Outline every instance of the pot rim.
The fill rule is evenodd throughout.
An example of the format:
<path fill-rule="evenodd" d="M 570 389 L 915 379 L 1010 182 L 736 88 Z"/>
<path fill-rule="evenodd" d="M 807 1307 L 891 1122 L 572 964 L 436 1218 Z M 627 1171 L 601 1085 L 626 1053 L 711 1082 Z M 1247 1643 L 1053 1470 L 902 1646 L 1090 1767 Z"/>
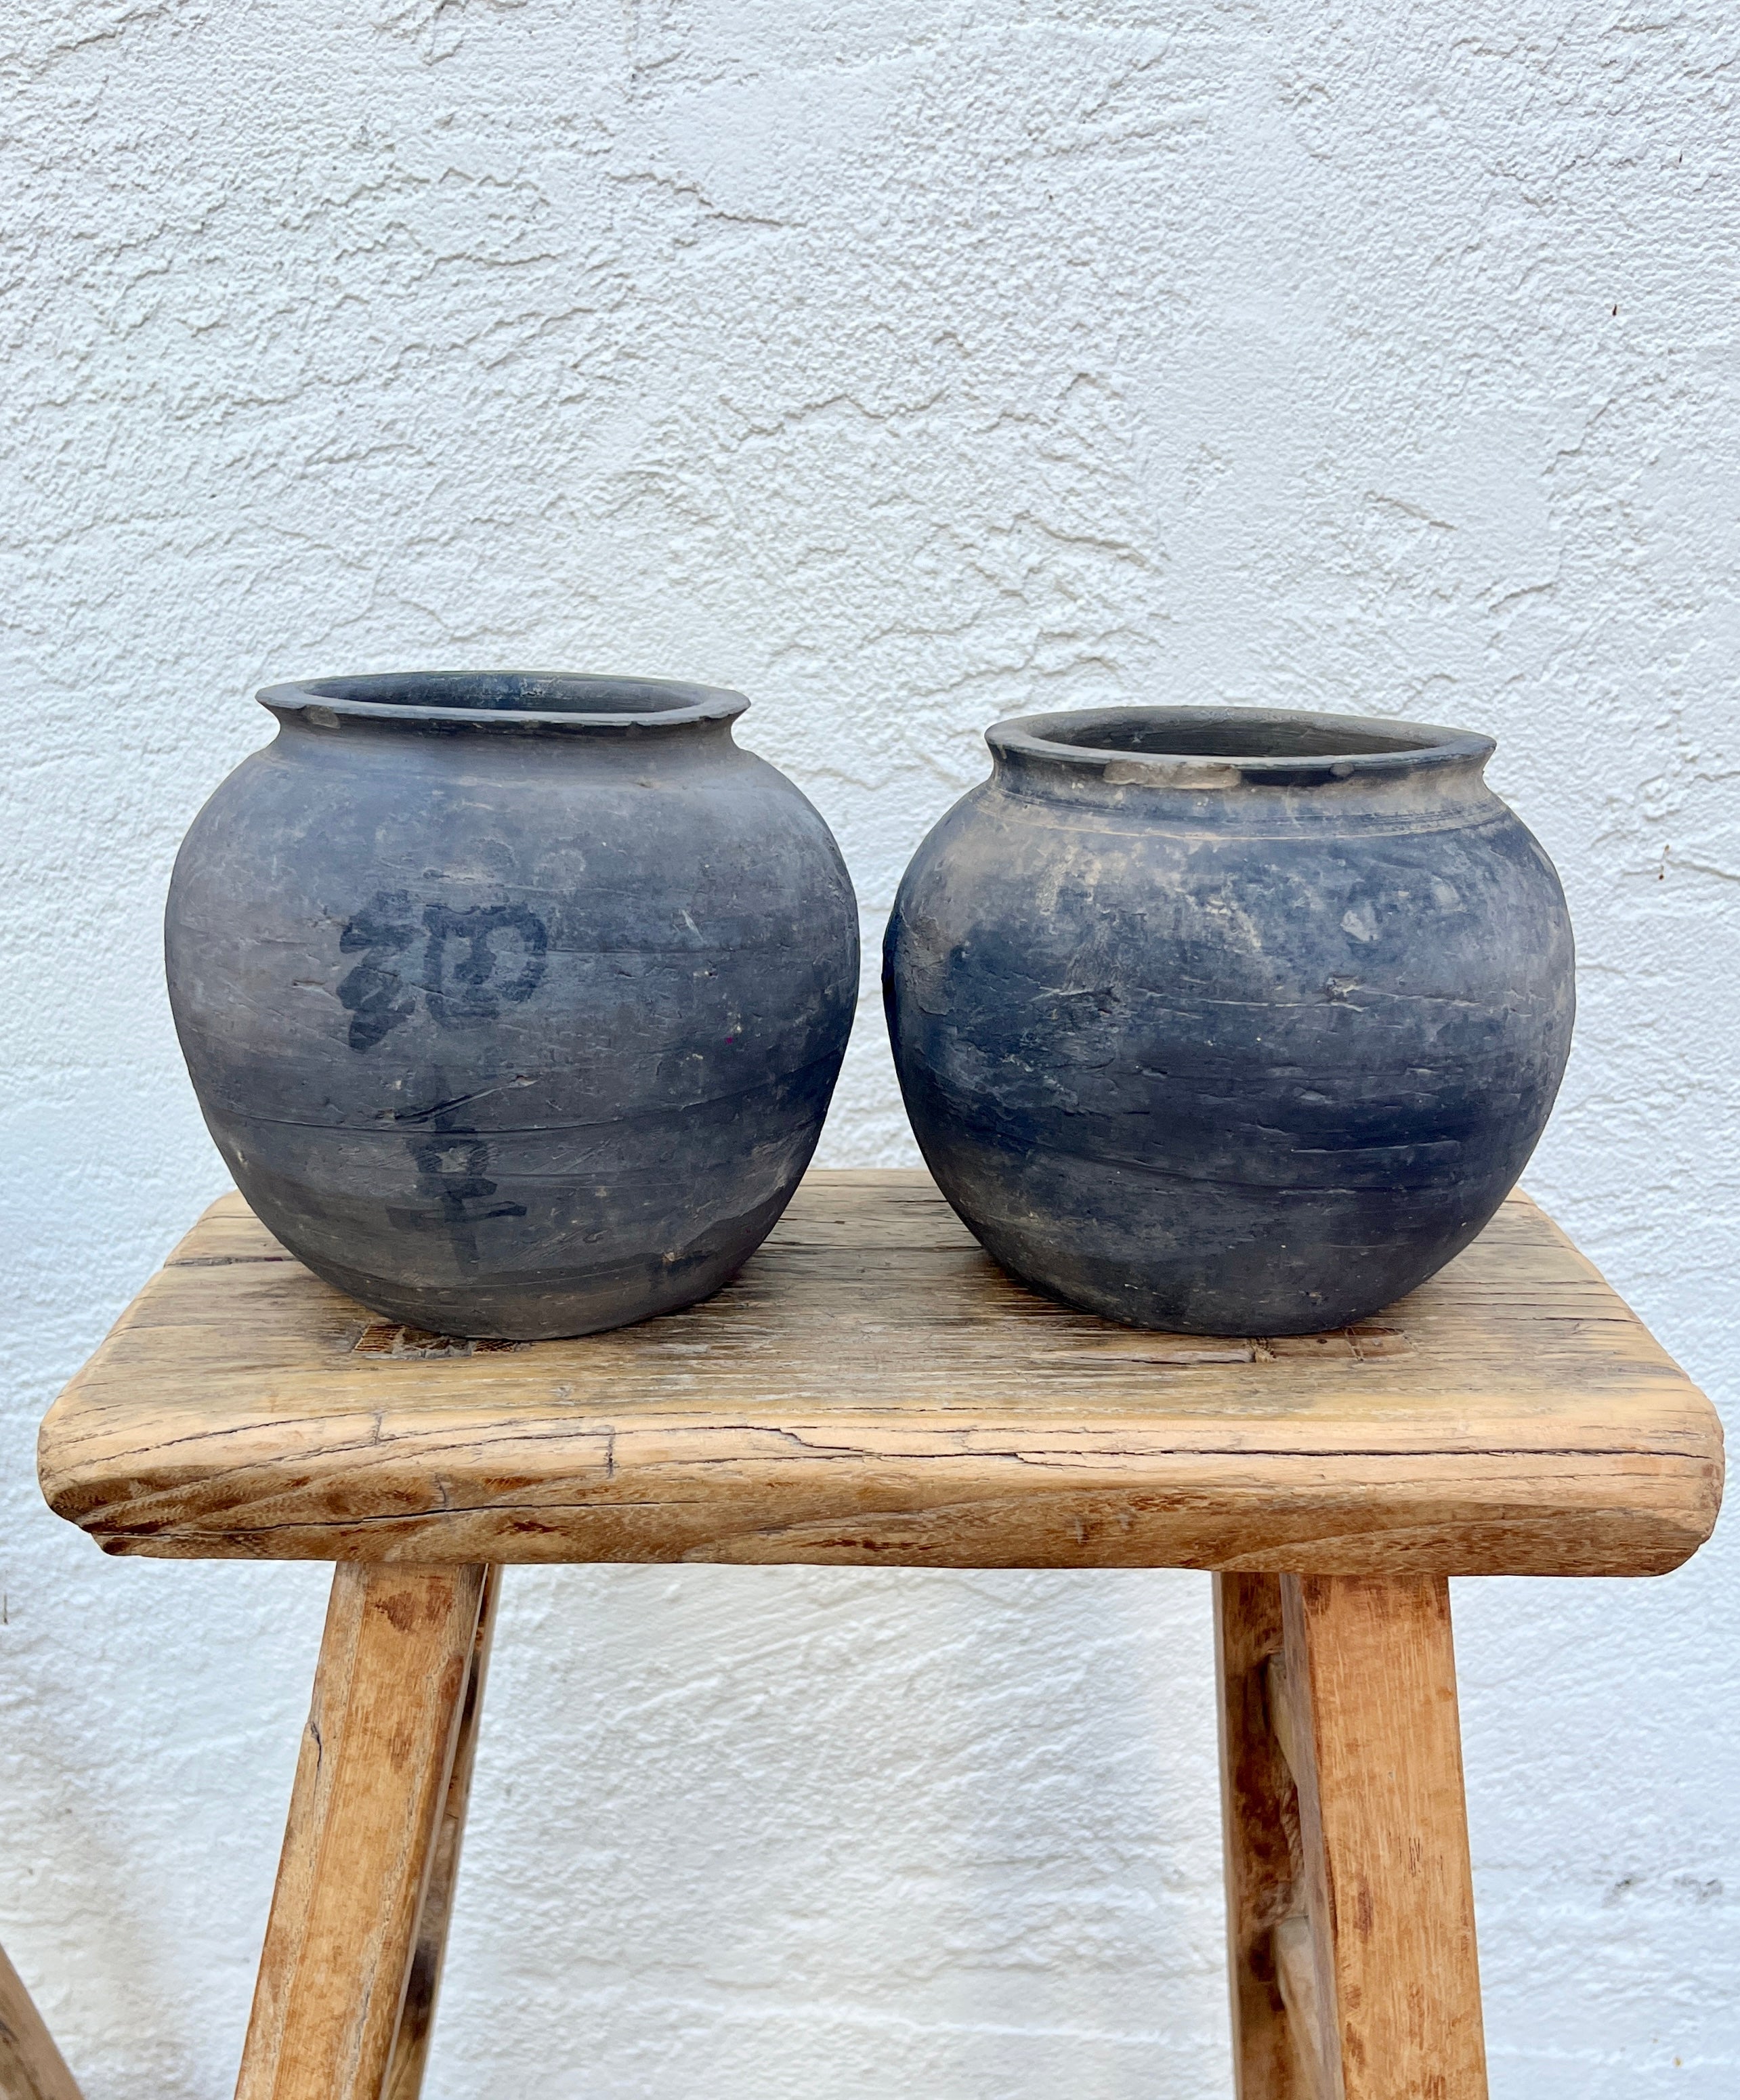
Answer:
<path fill-rule="evenodd" d="M 258 689 L 255 699 L 278 716 L 296 715 L 329 727 L 342 716 L 383 722 L 469 725 L 481 728 L 544 728 L 567 732 L 674 729 L 704 722 L 729 722 L 745 712 L 751 703 L 740 692 L 691 682 L 623 674 L 520 669 L 468 670 L 434 669 L 316 677 L 276 683 Z M 612 708 L 572 704 L 507 706 L 499 699 L 471 705 L 446 704 L 445 695 L 481 688 L 501 689 L 506 696 L 550 701 L 561 692 L 616 694 L 628 701 L 652 699 L 655 704 Z M 395 687 L 415 697 L 391 698 Z M 510 692 L 516 684 L 529 690 L 519 696 Z M 444 695 L 439 701 L 427 697 L 431 690 Z"/>
<path fill-rule="evenodd" d="M 992 724 L 984 733 L 992 752 L 1067 765 L 1118 769 L 1133 785 L 1145 778 L 1178 786 L 1229 784 L 1229 774 L 1246 784 L 1301 785 L 1370 775 L 1393 775 L 1426 768 L 1483 766 L 1496 748 L 1495 739 L 1480 733 L 1405 719 L 1242 706 L 1123 704 L 1008 717 Z M 1216 724 L 1237 726 L 1248 747 L 1253 733 L 1269 728 L 1323 739 L 1327 748 L 1272 751 L 1215 748 L 1211 730 Z M 1119 724 L 1144 732 L 1140 739 L 1097 743 L 1090 734 Z M 1189 726 L 1192 748 L 1169 748 L 1163 734 L 1166 725 Z"/>

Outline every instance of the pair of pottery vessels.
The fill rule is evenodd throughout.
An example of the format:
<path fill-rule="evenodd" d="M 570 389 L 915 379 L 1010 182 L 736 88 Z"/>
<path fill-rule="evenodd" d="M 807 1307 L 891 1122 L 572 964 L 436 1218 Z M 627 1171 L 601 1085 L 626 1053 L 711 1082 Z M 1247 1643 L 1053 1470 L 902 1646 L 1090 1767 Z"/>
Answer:
<path fill-rule="evenodd" d="M 227 780 L 194 823 L 176 864 L 166 919 L 169 986 L 182 1044 L 212 1135 L 254 1211 L 308 1267 L 371 1308 L 435 1332 L 522 1339 L 584 1334 L 674 1310 L 718 1290 L 762 1242 L 793 1192 L 816 1144 L 851 1027 L 859 977 L 856 902 L 824 821 L 788 779 L 733 742 L 740 695 L 660 682 L 523 673 L 336 678 L 265 690 L 280 733 Z M 1482 779 L 1489 739 L 1408 722 L 1241 709 L 1125 708 L 1024 717 L 988 731 L 995 770 L 930 832 L 905 875 L 886 934 L 885 986 L 894 1060 L 918 1143 L 946 1196 L 998 1263 L 1037 1288 L 1133 1326 L 1247 1335 L 1318 1331 L 1364 1317 L 1424 1281 L 1477 1233 L 1513 1185 L 1545 1123 L 1569 1051 L 1573 1008 L 1571 936 L 1559 881 L 1542 848 Z"/>

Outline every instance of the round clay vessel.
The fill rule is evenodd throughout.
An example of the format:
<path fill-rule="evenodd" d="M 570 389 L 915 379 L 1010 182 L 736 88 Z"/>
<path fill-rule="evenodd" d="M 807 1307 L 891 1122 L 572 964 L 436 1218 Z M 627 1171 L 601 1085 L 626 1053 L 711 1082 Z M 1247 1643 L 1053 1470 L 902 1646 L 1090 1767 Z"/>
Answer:
<path fill-rule="evenodd" d="M 732 740 L 740 695 L 658 681 L 514 672 L 340 677 L 264 690 L 279 735 L 227 778 L 197 817 L 178 857 L 166 916 L 169 990 L 181 1043 L 209 1128 L 252 1209 L 308 1267 L 371 1308 L 436 1333 L 523 1339 L 585 1334 L 683 1307 L 719 1288 L 758 1246 L 787 1204 L 816 1144 L 849 1035 L 857 989 L 856 909 L 845 865 L 822 818 L 788 779 Z"/>
<path fill-rule="evenodd" d="M 1478 1233 L 1514 1183 L 1544 1126 L 1567 1058 L 1574 1011 L 1572 936 L 1559 880 L 1542 847 L 1482 780 L 1489 738 L 1405 721 L 1238 708 L 1138 707 L 1026 717 L 989 730 L 995 770 L 930 832 L 904 876 L 886 934 L 885 988 L 895 1063 L 917 1140 L 943 1193 L 995 1259 L 1018 1278 L 1074 1304 L 1137 1326 L 1256 1336 L 1319 1331 L 1364 1319 L 1424 1281 Z"/>

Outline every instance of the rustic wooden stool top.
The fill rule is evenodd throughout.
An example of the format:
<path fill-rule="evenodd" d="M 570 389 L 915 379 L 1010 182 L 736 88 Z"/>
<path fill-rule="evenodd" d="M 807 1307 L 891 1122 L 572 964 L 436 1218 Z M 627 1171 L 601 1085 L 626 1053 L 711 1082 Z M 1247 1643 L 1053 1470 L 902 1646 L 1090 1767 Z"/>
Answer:
<path fill-rule="evenodd" d="M 920 1172 L 815 1172 L 737 1282 L 696 1309 L 603 1336 L 540 1344 L 461 1343 L 381 1322 L 303 1269 L 232 1195 L 212 1207 L 45 1419 L 41 1476 L 51 1505 L 113 1553 L 338 1561 L 238 2092 L 246 2100 L 412 2100 L 421 2079 L 462 1825 L 497 1563 L 594 1561 L 1214 1569 L 1235 2047 L 1241 2100 L 1478 2100 L 1486 2092 L 1447 1590 L 1450 1573 L 1649 1575 L 1676 1567 L 1710 1533 L 1720 1496 L 1720 1432 L 1711 1407 L 1549 1220 L 1520 1195 L 1443 1274 L 1370 1325 L 1319 1337 L 1265 1342 L 1140 1334 L 1040 1299 L 1000 1275 Z"/>

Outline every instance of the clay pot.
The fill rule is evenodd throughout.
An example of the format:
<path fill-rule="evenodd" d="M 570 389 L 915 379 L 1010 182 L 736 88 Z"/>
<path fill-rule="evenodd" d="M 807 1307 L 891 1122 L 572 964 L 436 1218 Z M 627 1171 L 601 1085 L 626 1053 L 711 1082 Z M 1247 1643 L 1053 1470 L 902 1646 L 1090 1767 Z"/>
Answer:
<path fill-rule="evenodd" d="M 993 1256 L 1017 1277 L 1076 1304 L 1137 1326 L 1254 1335 L 1323 1330 L 1366 1317 L 1423 1282 L 1475 1237 L 1514 1183 L 1545 1124 L 1569 1052 L 1574 1008 L 1572 935 L 1557 876 L 1540 845 L 1482 780 L 1489 738 L 1404 721 L 1241 709 L 1130 708 L 1022 717 L 988 730 L 995 771 L 935 827 L 905 874 L 886 935 L 885 985 L 895 1062 L 917 1140 L 944 1193 Z"/>
<path fill-rule="evenodd" d="M 815 1146 L 847 1041 L 857 990 L 856 906 L 842 859 L 821 817 L 780 772 L 734 744 L 731 724 L 749 704 L 737 694 L 656 681 L 506 672 L 350 677 L 270 687 L 258 696 L 279 720 L 278 737 L 226 779 L 193 823 L 177 861 L 166 919 L 169 989 L 180 1039 L 210 1130 L 251 1207 L 308 1267 L 371 1308 L 433 1331 L 520 1339 L 576 1335 L 645 1318 L 701 1299 L 731 1277 L 778 1220 Z"/>

